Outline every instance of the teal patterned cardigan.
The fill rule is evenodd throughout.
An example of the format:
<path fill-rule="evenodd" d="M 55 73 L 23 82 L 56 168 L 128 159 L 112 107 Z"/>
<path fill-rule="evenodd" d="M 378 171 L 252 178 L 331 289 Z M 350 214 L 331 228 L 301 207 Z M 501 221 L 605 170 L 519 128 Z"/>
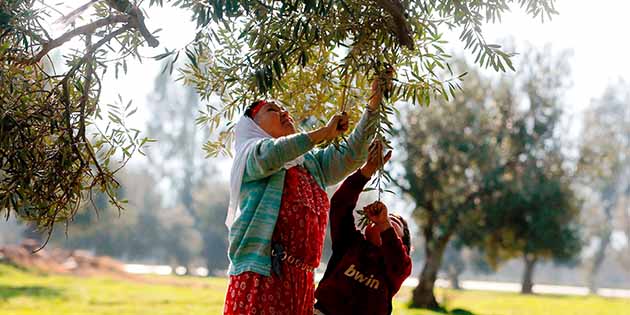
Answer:
<path fill-rule="evenodd" d="M 360 167 L 367 157 L 368 147 L 375 130 L 377 114 L 366 110 L 354 130 L 348 138 L 347 144 L 338 149 L 331 145 L 323 149 L 313 149 L 314 145 L 306 133 L 299 133 L 279 138 L 271 138 L 260 140 L 247 158 L 239 199 L 241 214 L 234 222 L 229 233 L 229 249 L 228 254 L 230 262 L 228 275 L 236 275 L 249 271 L 270 277 L 271 263 L 271 241 L 280 207 L 286 171 L 282 165 L 304 154 L 304 166 L 323 189 L 339 182 L 353 171 Z"/>

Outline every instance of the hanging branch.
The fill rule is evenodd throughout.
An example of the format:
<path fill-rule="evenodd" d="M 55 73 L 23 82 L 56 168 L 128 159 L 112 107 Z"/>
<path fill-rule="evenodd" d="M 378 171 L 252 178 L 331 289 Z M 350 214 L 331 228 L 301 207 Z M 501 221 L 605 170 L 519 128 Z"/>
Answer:
<path fill-rule="evenodd" d="M 378 115 L 377 122 L 376 137 L 383 145 L 385 150 L 391 148 L 385 136 L 386 133 L 391 135 L 393 127 L 388 118 L 388 114 L 392 112 L 393 104 L 390 103 L 392 94 L 393 82 L 395 72 L 392 66 L 387 64 L 380 70 L 377 65 L 378 86 L 379 84 L 378 93 L 382 94 L 378 107 Z M 381 201 L 381 196 L 384 190 L 382 188 L 382 178 L 387 175 L 384 171 L 383 155 L 381 151 L 378 171 L 376 179 L 376 185 L 378 192 L 378 201 Z"/>
<path fill-rule="evenodd" d="M 31 58 L 24 60 L 22 64 L 28 65 L 37 63 L 52 50 L 62 45 L 78 35 L 87 35 L 92 34 L 99 28 L 108 25 L 120 23 L 126 23 L 130 20 L 129 16 L 123 15 L 113 15 L 99 20 L 98 20 L 89 24 L 78 27 L 48 42 L 43 43 L 40 51 L 36 55 Z"/>
<path fill-rule="evenodd" d="M 383 150 L 392 149 L 384 134 L 391 134 L 393 127 L 387 116 L 393 111 L 391 101 L 393 86 L 393 82 L 395 73 L 393 67 L 386 65 L 381 69 L 379 62 L 374 65 L 376 82 L 378 88 L 375 94 L 370 98 L 379 97 L 379 102 L 376 113 L 377 117 L 374 123 L 376 125 L 375 136 L 375 140 L 378 144 L 376 149 L 380 150 L 378 157 L 378 168 L 376 176 L 372 182 L 373 187 L 366 189 L 366 191 L 377 190 L 377 201 L 368 205 L 363 209 L 357 211 L 359 218 L 358 227 L 365 228 L 370 221 L 367 215 L 368 212 L 377 212 L 382 211 L 382 209 L 372 209 L 385 207 L 380 200 L 384 191 L 391 192 L 382 188 L 384 177 L 387 182 L 390 178 L 384 170 L 384 159 Z"/>
<path fill-rule="evenodd" d="M 84 173 L 92 174 L 92 181 L 88 186 L 90 190 L 97 186 L 101 186 L 119 210 L 123 207 L 115 197 L 108 182 L 118 184 L 111 174 L 102 168 L 99 161 L 93 153 L 85 133 L 85 110 L 89 97 L 89 92 L 94 73 L 92 66 L 94 52 L 100 47 L 119 35 L 129 30 L 130 26 L 126 25 L 104 37 L 92 46 L 90 35 L 86 39 L 86 52 L 80 60 L 67 72 L 63 78 L 53 90 L 61 88 L 61 101 L 64 106 L 64 119 L 74 158 L 80 162 L 73 176 L 73 184 L 78 184 Z M 45 223 L 47 234 L 45 241 L 34 252 L 39 251 L 47 245 L 52 235 L 54 224 L 62 212 L 68 209 L 70 218 L 77 213 L 80 203 L 77 199 L 81 196 L 67 190 L 63 191 L 63 198 L 51 208 L 53 213 L 45 212 L 40 214 L 39 221 Z M 82 66 L 86 66 L 83 94 L 79 103 L 79 126 L 76 138 L 73 133 L 74 129 L 71 120 L 72 111 L 71 106 L 69 81 Z M 87 148 L 89 162 L 84 158 L 83 154 L 79 149 L 80 144 Z M 96 167 L 96 174 L 93 174 L 89 167 L 90 163 Z"/>

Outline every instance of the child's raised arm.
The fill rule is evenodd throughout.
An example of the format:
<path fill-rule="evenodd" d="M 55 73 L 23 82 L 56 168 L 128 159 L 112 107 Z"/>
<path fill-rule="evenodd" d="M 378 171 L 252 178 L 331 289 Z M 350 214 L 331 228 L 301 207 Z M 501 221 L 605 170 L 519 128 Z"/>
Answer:
<path fill-rule="evenodd" d="M 357 171 L 349 176 L 336 191 L 331 199 L 330 221 L 331 225 L 331 236 L 333 252 L 337 252 L 342 250 L 347 247 L 348 242 L 355 237 L 361 237 L 360 232 L 355 228 L 354 221 L 353 212 L 359 197 L 365 185 L 369 181 L 369 177 L 365 177 L 360 171 Z"/>
<path fill-rule="evenodd" d="M 391 158 L 391 150 L 384 157 L 382 154 L 382 144 L 380 140 L 374 140 L 371 144 L 369 148 L 368 158 L 366 162 L 361 168 L 346 179 L 334 194 L 331 200 L 330 220 L 331 224 L 331 233 L 332 247 L 334 252 L 344 249 L 353 237 L 361 237 L 361 233 L 356 228 L 354 224 L 354 218 L 352 214 L 358 200 L 360 194 L 372 175 L 385 163 Z"/>

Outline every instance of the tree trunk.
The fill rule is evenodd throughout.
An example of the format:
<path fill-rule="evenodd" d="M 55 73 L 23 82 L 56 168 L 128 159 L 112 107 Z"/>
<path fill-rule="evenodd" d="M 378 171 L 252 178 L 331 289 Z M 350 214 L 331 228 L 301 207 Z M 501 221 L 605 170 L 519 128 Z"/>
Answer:
<path fill-rule="evenodd" d="M 459 278 L 459 276 L 461 272 L 460 268 L 458 268 L 453 264 L 449 266 L 448 273 L 451 286 L 452 289 L 459 290 L 461 289 Z"/>
<path fill-rule="evenodd" d="M 617 197 L 613 195 L 605 206 L 604 208 L 605 220 L 603 229 L 599 235 L 600 239 L 598 246 L 593 258 L 592 263 L 589 267 L 587 275 L 587 285 L 591 294 L 595 294 L 597 290 L 596 281 L 598 272 L 605 258 L 608 246 L 610 242 L 612 233 L 613 210 L 615 205 L 617 204 Z"/>
<path fill-rule="evenodd" d="M 433 250 L 428 242 L 427 246 L 426 255 L 426 260 L 419 278 L 418 286 L 413 290 L 412 307 L 432 309 L 438 309 L 439 307 L 434 294 L 434 286 L 438 271 L 440 267 L 447 240 L 440 244 L 435 246 Z"/>
<path fill-rule="evenodd" d="M 525 254 L 524 256 L 525 268 L 523 276 L 522 283 L 521 294 L 532 294 L 534 268 L 538 258 L 534 255 L 529 254 Z"/>
<path fill-rule="evenodd" d="M 587 277 L 587 283 L 590 294 L 597 294 L 597 287 L 596 283 L 597 277 L 598 272 L 604 260 L 606 255 L 606 251 L 610 242 L 611 236 L 611 230 L 607 229 L 601 237 L 601 240 L 597 249 L 594 255 L 592 263 L 589 267 Z"/>

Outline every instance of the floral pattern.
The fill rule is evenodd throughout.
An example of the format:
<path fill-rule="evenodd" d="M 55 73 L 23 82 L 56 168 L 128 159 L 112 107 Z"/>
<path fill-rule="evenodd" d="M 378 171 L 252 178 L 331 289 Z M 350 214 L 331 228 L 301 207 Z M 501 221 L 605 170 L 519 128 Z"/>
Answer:
<path fill-rule="evenodd" d="M 286 173 L 284 188 L 280 210 L 273 236 L 273 241 L 281 243 L 288 254 L 300 259 L 305 263 L 315 268 L 319 265 L 322 253 L 329 208 L 329 202 L 326 194 L 306 169 L 300 166 L 289 168 Z M 235 276 L 231 276 L 224 307 L 224 315 L 312 315 L 314 300 L 314 283 L 313 272 L 302 270 L 284 261 L 282 265 L 282 272 L 280 277 L 273 275 L 268 277 L 252 272 L 245 272 Z"/>

